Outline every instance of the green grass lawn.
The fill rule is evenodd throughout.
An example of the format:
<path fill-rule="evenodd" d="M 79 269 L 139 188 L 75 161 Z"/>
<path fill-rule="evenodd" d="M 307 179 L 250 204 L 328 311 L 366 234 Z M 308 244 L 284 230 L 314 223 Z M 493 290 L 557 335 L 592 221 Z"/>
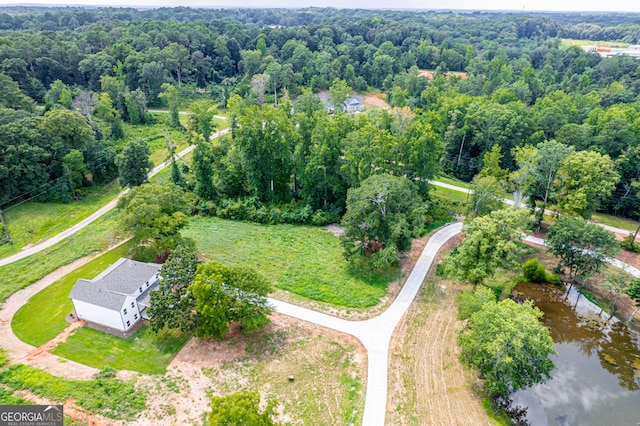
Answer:
<path fill-rule="evenodd" d="M 109 246 L 120 239 L 120 228 L 116 219 L 117 215 L 115 211 L 111 211 L 74 235 L 43 251 L 6 266 L 0 267 L 0 304 L 16 291 L 27 286 L 43 277 L 58 268 L 84 256 L 105 250 Z"/>
<path fill-rule="evenodd" d="M 70 273 L 33 296 L 29 301 L 18 310 L 12 321 L 12 328 L 17 337 L 24 342 L 35 346 L 39 346 L 52 339 L 62 331 L 68 324 L 65 319 L 66 315 L 74 308 L 68 296 L 73 286 L 79 278 L 92 279 L 120 258 L 127 255 L 132 245 L 131 243 L 126 243 L 102 255 Z"/>
<path fill-rule="evenodd" d="M 64 342 L 57 347 L 52 353 L 74 361 L 100 369 L 108 366 L 118 370 L 129 370 L 147 374 L 162 374 L 175 356 L 188 340 L 191 335 L 175 330 L 163 330 L 156 335 L 146 323 L 131 336 L 127 338 L 122 338 L 100 331 L 86 327 L 79 329 Z"/>
<path fill-rule="evenodd" d="M 309 226 L 279 225 L 264 225 L 225 220 L 214 218 L 197 217 L 190 220 L 188 228 L 183 231 L 183 235 L 194 240 L 198 251 L 210 259 L 226 264 L 246 264 L 255 267 L 277 287 L 307 298 L 347 307 L 364 307 L 376 305 L 385 294 L 387 284 L 394 278 L 393 274 L 369 276 L 353 271 L 343 257 L 339 239 L 323 229 Z"/>
<path fill-rule="evenodd" d="M 463 192 L 441 187 L 433 186 L 430 191 L 430 195 L 431 194 L 440 198 L 444 200 L 457 202 L 465 204 L 469 201 L 469 195 Z"/>
<path fill-rule="evenodd" d="M 153 125 L 133 125 L 125 124 L 125 129 L 126 139 L 120 143 L 124 147 L 129 141 L 141 139 L 147 141 L 151 151 L 150 159 L 155 166 L 165 161 L 169 158 L 169 153 L 167 147 L 167 141 L 170 140 L 171 144 L 176 145 L 176 152 L 183 150 L 188 146 L 186 135 L 185 133 L 168 125 L 168 114 L 157 114 L 160 118 L 159 122 Z M 164 123 L 165 119 L 167 119 L 167 123 Z"/>
<path fill-rule="evenodd" d="M 434 180 L 444 183 L 445 183 L 468 189 L 471 185 L 469 183 L 456 178 L 444 175 L 439 175 L 441 176 L 437 176 Z"/>
<path fill-rule="evenodd" d="M 14 244 L 0 245 L 0 258 L 4 258 L 20 251 L 24 246 L 40 242 L 53 236 L 82 220 L 115 198 L 122 188 L 116 181 L 110 184 L 89 189 L 87 196 L 81 200 L 70 203 L 48 203 L 28 202 L 5 211 L 4 215 L 6 224 Z"/>
<path fill-rule="evenodd" d="M 612 215 L 598 212 L 593 214 L 592 219 L 606 225 L 626 230 L 633 232 L 638 228 L 639 222 L 633 220 Z"/>

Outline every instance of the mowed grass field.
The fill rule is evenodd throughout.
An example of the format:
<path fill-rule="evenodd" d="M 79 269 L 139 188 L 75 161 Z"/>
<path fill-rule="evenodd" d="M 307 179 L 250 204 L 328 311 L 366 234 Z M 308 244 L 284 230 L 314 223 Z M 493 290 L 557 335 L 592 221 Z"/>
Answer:
<path fill-rule="evenodd" d="M 14 244 L 6 244 L 0 245 L 0 258 L 7 257 L 18 252 L 27 245 L 45 240 L 61 232 L 84 219 L 115 198 L 122 189 L 116 181 L 106 185 L 89 189 L 88 194 L 81 200 L 69 203 L 48 203 L 28 202 L 5 211 L 4 216 L 7 227 Z"/>
<path fill-rule="evenodd" d="M 353 270 L 343 257 L 339 238 L 322 228 L 306 226 L 286 225 L 264 225 L 204 217 L 197 217 L 190 220 L 189 226 L 183 231 L 183 235 L 194 240 L 198 251 L 208 258 L 228 265 L 245 264 L 256 268 L 277 287 L 307 298 L 346 307 L 364 307 L 376 305 L 385 294 L 387 285 L 394 277 L 394 273 L 382 274 L 368 274 Z"/>
<path fill-rule="evenodd" d="M 102 255 L 65 276 L 36 294 L 16 312 L 12 322 L 12 328 L 17 337 L 24 342 L 35 346 L 39 346 L 54 338 L 68 325 L 65 318 L 73 309 L 72 303 L 68 296 L 73 286 L 79 278 L 92 279 L 121 257 L 125 257 L 133 244 L 125 243 Z"/>
<path fill-rule="evenodd" d="M 190 337 L 190 333 L 184 333 L 177 330 L 163 329 L 156 335 L 146 323 L 132 335 L 126 338 L 115 336 L 101 331 L 86 327 L 80 328 L 65 341 L 56 347 L 53 353 L 68 359 L 93 367 L 101 369 L 107 367 L 111 367 L 117 370 L 129 370 L 147 374 L 165 374 L 166 368 Z"/>
<path fill-rule="evenodd" d="M 84 229 L 43 251 L 6 266 L 0 267 L 0 303 L 4 302 L 11 294 L 29 285 L 62 266 L 82 257 L 104 250 L 122 238 L 121 231 L 116 219 L 117 215 L 116 211 L 111 211 L 88 226 Z"/>

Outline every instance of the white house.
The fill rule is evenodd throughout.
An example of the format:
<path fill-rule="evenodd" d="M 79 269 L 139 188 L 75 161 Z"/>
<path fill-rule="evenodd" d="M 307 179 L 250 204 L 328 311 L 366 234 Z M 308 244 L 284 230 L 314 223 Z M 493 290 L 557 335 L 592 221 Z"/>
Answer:
<path fill-rule="evenodd" d="M 351 113 L 364 112 L 365 108 L 361 101 L 356 94 L 352 94 L 351 96 L 347 98 L 341 106 L 341 109 L 347 113 Z M 330 114 L 334 113 L 336 108 L 333 104 L 329 99 L 329 95 L 325 92 L 317 96 L 325 103 L 325 107 Z"/>
<path fill-rule="evenodd" d="M 90 324 L 122 333 L 126 333 L 134 327 L 143 319 L 148 319 L 146 310 L 150 304 L 150 291 L 157 289 L 160 277 L 159 272 L 162 265 L 151 263 L 145 263 L 121 258 L 92 280 L 78 279 L 71 291 L 69 297 L 72 301 L 77 318 L 85 320 Z"/>
<path fill-rule="evenodd" d="M 345 111 L 348 113 L 364 112 L 364 106 L 360 101 L 354 94 L 352 97 L 347 99 L 344 104 Z"/>

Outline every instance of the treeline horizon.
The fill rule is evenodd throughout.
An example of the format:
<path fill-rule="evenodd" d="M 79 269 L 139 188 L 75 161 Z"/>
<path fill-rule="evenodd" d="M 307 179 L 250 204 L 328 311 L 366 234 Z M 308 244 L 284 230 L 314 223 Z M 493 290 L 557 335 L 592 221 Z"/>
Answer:
<path fill-rule="evenodd" d="M 115 177 L 115 151 L 122 150 L 120 121 L 143 125 L 147 107 L 168 106 L 162 85 L 175 86 L 183 109 L 198 99 L 212 100 L 225 110 L 228 100 L 237 95 L 248 104 L 276 103 L 284 93 L 295 102 L 306 88 L 315 93 L 328 90 L 337 80 L 357 92 L 379 91 L 394 108 L 410 108 L 434 133 L 433 146 L 443 146 L 441 170 L 469 182 L 484 166 L 483 157 L 497 145 L 502 149 L 501 167 L 511 172 L 517 168 L 513 149 L 554 139 L 578 151 L 591 150 L 610 157 L 620 177 L 612 196 L 603 201 L 601 209 L 634 218 L 639 207 L 637 183 L 640 178 L 640 62 L 626 55 L 608 59 L 562 42 L 560 37 L 635 43 L 640 39 L 640 14 L 457 13 L 320 9 L 214 9 L 166 8 L 143 10 L 116 8 L 0 8 L 0 77 L 6 82 L 0 106 L 0 180 L 3 188 L 14 188 L 12 194 L 0 194 L 1 201 L 61 177 L 70 168 L 77 170 L 107 161 L 104 179 Z M 67 114 L 51 114 L 44 129 L 36 133 L 42 119 L 32 102 L 45 103 L 45 110 L 79 110 L 71 101 L 84 92 L 96 98 L 93 133 Z M 58 131 L 63 124 L 73 122 L 77 131 L 72 137 Z M 61 148 L 48 153 L 51 138 L 59 138 Z M 446 77 L 449 71 L 464 71 L 469 78 Z M 436 71 L 434 80 L 419 75 L 424 68 Z M 17 189 L 21 182 L 17 175 L 33 180 Z M 64 160 L 71 150 L 82 151 L 84 160 L 75 152 Z M 390 126 L 378 124 L 380 132 Z"/>

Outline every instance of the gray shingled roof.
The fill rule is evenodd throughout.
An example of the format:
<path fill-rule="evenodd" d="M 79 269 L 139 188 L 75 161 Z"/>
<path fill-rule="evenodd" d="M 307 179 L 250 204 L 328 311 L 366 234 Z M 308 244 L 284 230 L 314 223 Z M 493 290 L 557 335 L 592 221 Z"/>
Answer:
<path fill-rule="evenodd" d="M 69 296 L 69 298 L 89 303 L 110 309 L 117 310 L 121 309 L 125 301 L 127 295 L 133 295 L 141 287 L 146 291 L 146 282 L 154 276 L 160 269 L 162 265 L 156 264 L 139 262 L 127 259 L 121 258 L 92 280 L 79 279 L 74 286 Z"/>
<path fill-rule="evenodd" d="M 118 294 L 105 290 L 102 286 L 90 281 L 79 278 L 69 294 L 69 298 L 72 299 L 81 301 L 113 310 L 118 311 L 121 309 L 126 299 L 126 296 Z"/>
<path fill-rule="evenodd" d="M 109 268 L 93 281 L 104 285 L 106 289 L 118 293 L 133 295 L 141 287 L 145 288 L 145 283 L 155 274 L 160 270 L 161 265 L 157 264 L 139 262 L 132 260 L 121 258 Z"/>

